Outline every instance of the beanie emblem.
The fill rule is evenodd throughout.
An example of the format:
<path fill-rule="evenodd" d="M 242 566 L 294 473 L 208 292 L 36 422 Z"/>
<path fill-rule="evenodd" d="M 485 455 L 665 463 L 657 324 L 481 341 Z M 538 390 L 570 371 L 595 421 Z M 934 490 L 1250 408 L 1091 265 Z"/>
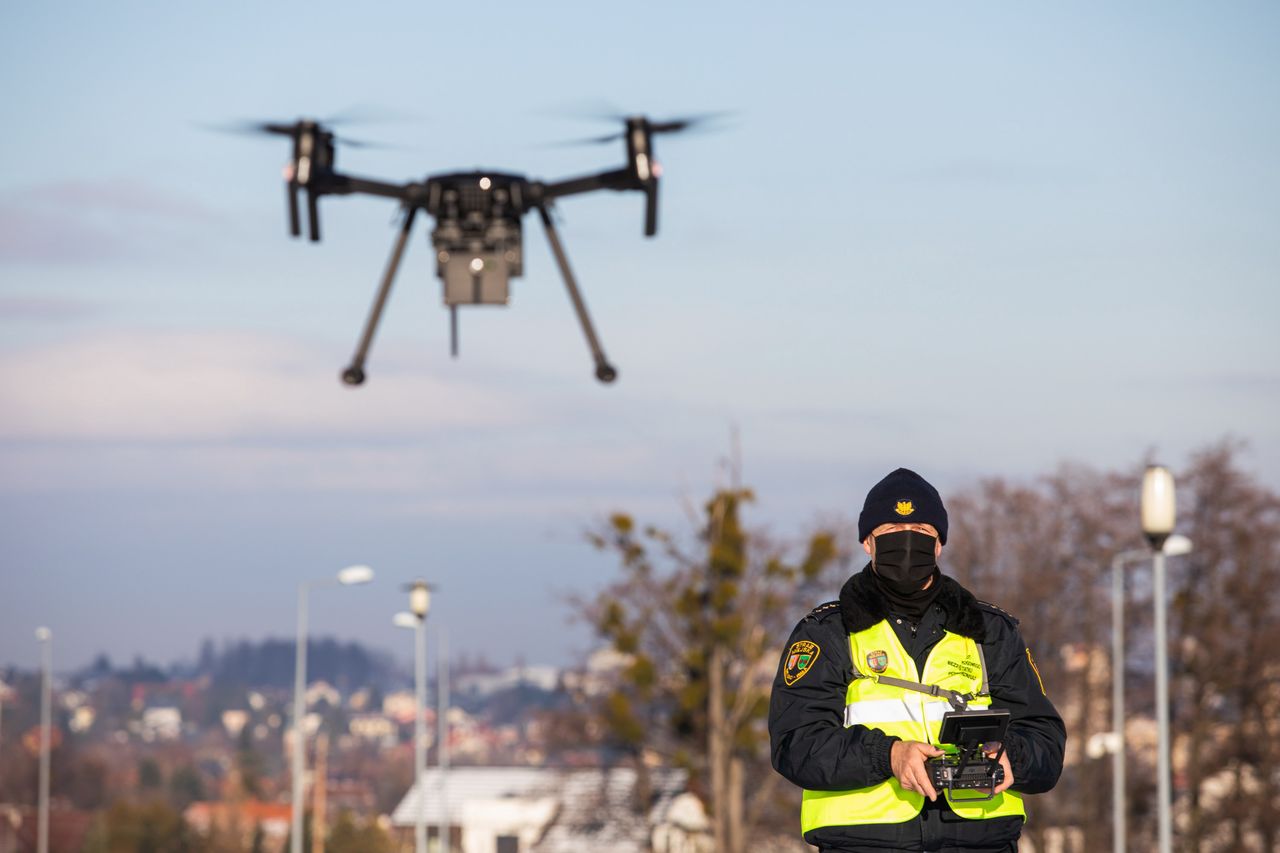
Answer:
<path fill-rule="evenodd" d="M 903 500 L 896 503 L 895 511 L 899 516 L 906 517 L 911 515 L 915 512 L 915 508 L 913 502 L 909 500 Z"/>

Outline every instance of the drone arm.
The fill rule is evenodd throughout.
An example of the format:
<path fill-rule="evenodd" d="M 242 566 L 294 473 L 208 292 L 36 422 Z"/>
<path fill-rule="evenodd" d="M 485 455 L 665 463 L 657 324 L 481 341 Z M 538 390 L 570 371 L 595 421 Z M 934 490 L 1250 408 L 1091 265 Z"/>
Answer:
<path fill-rule="evenodd" d="M 596 365 L 595 375 L 600 382 L 609 383 L 616 379 L 617 371 L 607 360 L 593 326 L 584 301 L 578 288 L 546 203 L 539 200 L 537 207 L 552 250 L 560 270 Z"/>
<path fill-rule="evenodd" d="M 546 184 L 537 185 L 540 191 L 540 199 L 550 201 L 560 197 L 602 189 L 609 189 L 617 191 L 640 190 L 645 194 L 646 202 L 644 236 L 654 236 L 657 231 L 657 209 L 658 181 L 656 175 L 638 179 L 633 169 L 620 169 L 613 171 Z"/>
<path fill-rule="evenodd" d="M 361 385 L 365 378 L 364 365 L 407 242 L 417 210 L 415 206 L 406 206 L 401 229 L 395 243 L 356 351 L 350 364 L 342 373 L 342 380 L 349 385 Z"/>
<path fill-rule="evenodd" d="M 396 184 L 352 176 L 335 175 L 334 186 L 326 191 L 338 194 L 363 194 L 396 199 L 409 203 L 421 201 L 425 196 L 425 187 L 420 183 Z"/>
<path fill-rule="evenodd" d="M 622 190 L 639 188 L 631 171 L 626 168 L 612 171 L 555 182 L 541 185 L 542 198 L 549 201 L 565 196 L 603 189 Z"/>

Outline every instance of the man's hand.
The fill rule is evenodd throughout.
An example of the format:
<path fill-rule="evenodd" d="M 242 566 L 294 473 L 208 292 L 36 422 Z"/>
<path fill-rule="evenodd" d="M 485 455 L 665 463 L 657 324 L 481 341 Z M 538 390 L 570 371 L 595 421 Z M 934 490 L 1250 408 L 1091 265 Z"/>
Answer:
<path fill-rule="evenodd" d="M 1007 751 L 1001 753 L 999 762 L 1004 772 L 1004 781 L 994 789 L 994 794 L 1001 793 L 1010 787 L 1013 783 L 1014 779 Z M 996 749 L 985 752 L 986 757 L 991 758 L 995 756 Z"/>
<path fill-rule="evenodd" d="M 937 794 L 932 784 L 931 777 L 924 764 L 925 758 L 943 756 L 943 750 L 924 742 L 898 740 L 892 744 L 890 757 L 891 769 L 903 789 L 924 795 L 931 801 L 936 800 Z M 1007 768 L 1007 758 L 1005 758 L 1007 778 L 1012 777 Z"/>

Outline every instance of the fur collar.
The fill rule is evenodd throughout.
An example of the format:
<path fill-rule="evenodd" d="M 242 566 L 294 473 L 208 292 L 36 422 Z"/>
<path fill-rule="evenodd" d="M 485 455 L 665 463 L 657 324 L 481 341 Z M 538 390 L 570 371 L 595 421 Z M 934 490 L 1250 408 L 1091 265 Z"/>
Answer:
<path fill-rule="evenodd" d="M 870 562 L 862 572 L 852 575 L 842 588 L 839 599 L 843 624 L 846 631 L 852 633 L 867 629 L 888 617 L 887 604 L 875 585 Z M 980 643 L 986 640 L 985 620 L 975 597 L 952 578 L 942 574 L 940 581 L 940 588 L 934 603 L 943 607 L 946 615 L 944 625 L 948 631 L 971 638 Z"/>

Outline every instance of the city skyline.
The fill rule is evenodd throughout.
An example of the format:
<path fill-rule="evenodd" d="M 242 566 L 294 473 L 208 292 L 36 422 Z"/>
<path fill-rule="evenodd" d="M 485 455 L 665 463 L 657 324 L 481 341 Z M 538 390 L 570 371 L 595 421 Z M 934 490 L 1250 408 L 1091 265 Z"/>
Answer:
<path fill-rule="evenodd" d="M 33 6 L 5 11 L 0 66 L 12 87 L 0 171 L 0 515 L 0 664 L 35 666 L 35 626 L 49 625 L 60 671 L 104 651 L 119 661 L 194 651 L 200 638 L 292 636 L 297 584 L 364 562 L 378 573 L 373 586 L 312 595 L 312 633 L 408 650 L 390 617 L 406 603 L 399 585 L 420 575 L 441 585 L 430 617 L 498 662 L 558 663 L 593 646 L 586 626 L 570 621 L 566 597 L 614 578 L 614 564 L 587 544 L 583 529 L 619 510 L 684 531 L 683 501 L 701 502 L 719 482 L 735 428 L 741 437 L 745 480 L 761 497 L 745 518 L 797 536 L 819 517 L 854 518 L 868 487 L 895 466 L 914 467 L 951 495 L 988 476 L 1026 480 L 1068 463 L 1136 471 L 1151 453 L 1177 471 L 1195 450 L 1233 437 L 1249 443 L 1241 459 L 1264 485 L 1280 489 L 1280 248 L 1280 158 L 1277 154 L 1280 9 L 1258 2 L 1217 9 L 1164 4 L 902 9 L 832 2 L 790 11 L 744 3 L 725 11 L 659 2 L 621 31 L 585 2 L 501 10 L 393 5 L 360 14 L 306 4 L 201 10 L 79 2 L 68 12 Z M 352 127 L 350 134 L 403 147 L 338 150 L 342 169 L 397 181 L 482 165 L 554 179 L 618 165 L 621 149 L 547 145 L 614 129 L 573 115 L 610 109 L 666 116 L 722 109 L 733 113 L 722 132 L 658 139 L 663 178 L 659 236 L 645 240 L 639 197 L 604 193 L 560 203 L 561 234 L 620 380 L 599 386 L 537 222 L 525 222 L 525 270 L 508 309 L 462 313 L 461 359 L 452 361 L 424 229 L 415 233 L 362 389 L 339 384 L 393 238 L 395 205 L 364 199 L 323 199 L 325 241 L 317 247 L 287 238 L 280 176 L 287 143 L 212 132 L 211 124 L 334 114 L 354 107 L 395 119 Z"/>

